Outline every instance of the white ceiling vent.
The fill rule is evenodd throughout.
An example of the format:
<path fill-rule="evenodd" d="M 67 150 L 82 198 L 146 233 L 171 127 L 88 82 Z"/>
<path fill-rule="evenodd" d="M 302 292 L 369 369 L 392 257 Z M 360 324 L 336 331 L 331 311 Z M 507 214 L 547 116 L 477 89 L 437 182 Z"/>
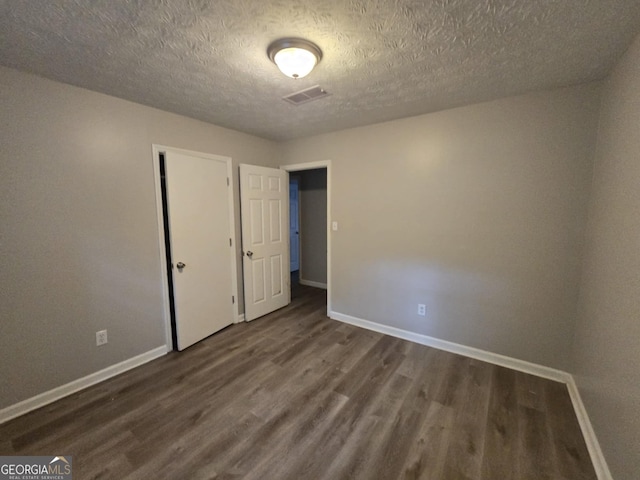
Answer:
<path fill-rule="evenodd" d="M 323 98 L 330 94 L 321 87 L 317 85 L 307 89 L 297 92 L 291 94 L 284 97 L 282 99 L 294 105 L 298 105 Z"/>

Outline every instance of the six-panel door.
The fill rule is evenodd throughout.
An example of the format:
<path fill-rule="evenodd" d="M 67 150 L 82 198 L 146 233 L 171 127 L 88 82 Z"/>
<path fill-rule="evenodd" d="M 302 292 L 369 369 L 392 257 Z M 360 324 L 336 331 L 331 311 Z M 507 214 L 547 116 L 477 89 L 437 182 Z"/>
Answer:
<path fill-rule="evenodd" d="M 288 173 L 284 170 L 248 165 L 240 165 L 241 203 L 245 308 L 245 320 L 252 320 L 285 306 L 290 302 L 289 275 L 289 229 L 288 198 L 289 192 Z"/>

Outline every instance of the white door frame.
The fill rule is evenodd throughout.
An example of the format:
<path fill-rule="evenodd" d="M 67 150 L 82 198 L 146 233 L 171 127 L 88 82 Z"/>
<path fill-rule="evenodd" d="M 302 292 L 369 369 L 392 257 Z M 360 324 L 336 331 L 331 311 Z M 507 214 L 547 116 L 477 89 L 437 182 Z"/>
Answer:
<path fill-rule="evenodd" d="M 173 350 L 171 319 L 168 280 L 168 267 L 166 259 L 165 233 L 159 155 L 168 151 L 212 160 L 225 162 L 227 167 L 227 177 L 229 182 L 228 195 L 230 230 L 229 234 L 233 245 L 230 251 L 232 290 L 235 300 L 233 304 L 234 323 L 239 322 L 238 303 L 238 279 L 236 257 L 236 251 L 234 197 L 232 177 L 232 159 L 229 157 L 164 146 L 152 143 L 153 165 L 156 199 L 156 205 L 158 228 L 158 241 L 162 282 L 161 283 L 162 291 L 163 315 L 165 326 L 165 343 L 167 352 Z"/>
<path fill-rule="evenodd" d="M 305 163 L 286 165 L 281 165 L 280 168 L 289 172 L 293 172 L 300 171 L 326 168 L 327 172 L 327 224 L 326 228 L 327 236 L 327 314 L 332 311 L 331 304 L 332 293 L 331 268 L 331 254 L 332 250 L 331 245 L 332 241 L 331 228 L 332 219 L 331 214 L 331 160 L 324 160 L 322 161 L 318 161 Z"/>

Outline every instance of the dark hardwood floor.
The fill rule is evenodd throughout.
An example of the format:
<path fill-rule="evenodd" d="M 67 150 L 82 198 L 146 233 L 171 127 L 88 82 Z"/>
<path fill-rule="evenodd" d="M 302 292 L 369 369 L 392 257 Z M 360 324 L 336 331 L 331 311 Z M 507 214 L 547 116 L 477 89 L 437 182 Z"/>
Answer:
<path fill-rule="evenodd" d="M 73 455 L 74 479 L 366 479 L 428 479 L 467 480 L 550 479 L 569 480 L 596 479 L 565 385 L 354 327 L 326 318 L 325 291 L 297 286 L 297 297 L 290 306 L 249 324 L 236 324 L 180 353 L 171 354 L 0 426 L 0 455 Z"/>

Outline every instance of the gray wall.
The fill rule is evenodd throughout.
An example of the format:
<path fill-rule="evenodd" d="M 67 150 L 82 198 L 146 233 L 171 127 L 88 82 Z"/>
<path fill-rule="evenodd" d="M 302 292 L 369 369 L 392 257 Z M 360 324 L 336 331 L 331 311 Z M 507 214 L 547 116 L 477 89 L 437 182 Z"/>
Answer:
<path fill-rule="evenodd" d="M 640 471 L 640 155 L 640 36 L 606 82 L 603 93 L 595 168 L 587 234 L 587 243 L 580 298 L 573 370 L 588 412 L 614 478 L 621 480 L 637 479 Z"/>
<path fill-rule="evenodd" d="M 284 163 L 332 160 L 332 221 L 339 221 L 339 231 L 332 233 L 332 307 L 336 312 L 557 368 L 567 369 L 573 335 L 599 100 L 600 84 L 589 85 L 536 93 L 284 143 Z M 427 317 L 417 316 L 417 303 L 427 304 Z"/>
<path fill-rule="evenodd" d="M 0 257 L 2 261 L 0 280 L 0 409 L 165 344 L 162 310 L 160 258 L 151 147 L 152 143 L 229 156 L 237 162 L 274 165 L 279 146 L 268 141 L 96 93 L 0 67 Z M 95 331 L 108 328 L 109 345 L 95 348 Z"/>
<path fill-rule="evenodd" d="M 301 263 L 300 276 L 301 280 L 327 284 L 327 169 L 315 169 L 313 170 L 294 172 L 300 179 L 300 223 Z"/>

